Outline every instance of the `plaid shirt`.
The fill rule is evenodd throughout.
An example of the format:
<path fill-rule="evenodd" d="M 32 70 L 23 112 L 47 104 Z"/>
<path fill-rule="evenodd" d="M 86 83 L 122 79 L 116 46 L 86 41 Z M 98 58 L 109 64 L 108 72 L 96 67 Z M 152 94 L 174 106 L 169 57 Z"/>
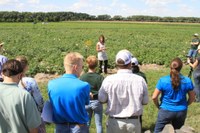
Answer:
<path fill-rule="evenodd" d="M 98 97 L 100 102 L 107 102 L 107 105 L 106 114 L 113 117 L 124 117 L 137 116 L 142 115 L 143 109 L 142 105 L 149 103 L 148 102 L 148 96 L 147 85 L 145 81 L 142 77 L 132 73 L 132 71 L 127 69 L 121 69 L 119 70 L 118 70 L 117 74 L 111 75 L 106 77 L 102 84 L 102 85 L 99 91 L 99 95 Z"/>

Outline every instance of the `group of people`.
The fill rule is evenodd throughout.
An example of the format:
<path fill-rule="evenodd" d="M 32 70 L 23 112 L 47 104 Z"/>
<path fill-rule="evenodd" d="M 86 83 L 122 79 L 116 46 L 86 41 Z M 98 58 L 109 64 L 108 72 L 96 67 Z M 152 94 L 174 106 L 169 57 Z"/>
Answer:
<path fill-rule="evenodd" d="M 187 62 L 191 68 L 191 73 L 194 69 L 193 76 L 195 86 L 194 90 L 196 94 L 196 98 L 195 100 L 196 102 L 200 102 L 200 55 L 199 57 L 200 53 L 200 41 L 198 33 L 196 33 L 193 35 L 194 37 L 191 42 L 191 48 L 188 53 L 188 57 Z"/>
<path fill-rule="evenodd" d="M 97 44 L 96 49 L 98 53 L 98 57 L 92 55 L 86 58 L 86 63 L 88 70 L 86 73 L 82 74 L 84 64 L 82 55 L 77 52 L 71 52 L 66 55 L 63 61 L 65 72 L 62 76 L 51 80 L 48 83 L 47 89 L 50 103 L 52 108 L 52 118 L 55 125 L 55 133 L 88 133 L 91 122 L 92 116 L 94 114 L 97 133 L 102 133 L 103 131 L 102 119 L 103 113 L 103 104 L 107 104 L 105 112 L 108 117 L 106 124 L 107 133 L 142 133 L 142 123 L 143 105 L 148 104 L 149 99 L 146 75 L 140 71 L 137 58 L 133 57 L 132 53 L 125 49 L 118 51 L 115 58 L 117 73 L 108 75 L 104 78 L 101 74 L 103 72 L 107 74 L 108 59 L 106 54 L 105 39 L 103 35 L 101 35 Z M 44 103 L 43 99 L 37 84 L 33 78 L 25 77 L 25 74 L 28 69 L 28 60 L 23 56 L 19 56 L 14 59 L 9 60 L 4 56 L 2 55 L 0 68 L 2 75 L 2 81 L 0 84 L 0 132 L 5 133 L 9 132 L 28 133 L 45 133 L 45 125 L 40 114 L 48 110 L 43 109 Z M 170 64 L 170 71 L 169 75 L 160 78 L 153 93 L 152 98 L 153 102 L 159 110 L 154 132 L 158 133 L 162 131 L 165 125 L 171 123 L 176 130 L 183 126 L 186 118 L 188 106 L 195 100 L 195 94 L 193 84 L 191 79 L 181 74 L 183 63 L 180 58 L 174 58 Z"/>

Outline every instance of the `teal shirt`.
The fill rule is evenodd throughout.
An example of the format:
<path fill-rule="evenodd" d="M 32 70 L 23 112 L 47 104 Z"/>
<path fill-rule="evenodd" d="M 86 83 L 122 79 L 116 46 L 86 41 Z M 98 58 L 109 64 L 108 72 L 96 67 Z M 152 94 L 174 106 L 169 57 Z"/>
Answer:
<path fill-rule="evenodd" d="M 83 81 L 88 82 L 90 84 L 91 88 L 90 93 L 91 91 L 93 95 L 99 94 L 98 93 L 98 92 L 100 88 L 104 78 L 102 75 L 95 73 L 86 73 L 82 75 L 81 75 L 80 79 Z"/>
<path fill-rule="evenodd" d="M 13 83 L 13 84 L 0 83 L 0 133 L 28 133 L 29 131 L 29 129 L 37 128 L 41 123 L 41 118 L 36 106 L 35 102 L 34 102 L 32 97 L 26 90 L 19 88 L 17 84 Z"/>

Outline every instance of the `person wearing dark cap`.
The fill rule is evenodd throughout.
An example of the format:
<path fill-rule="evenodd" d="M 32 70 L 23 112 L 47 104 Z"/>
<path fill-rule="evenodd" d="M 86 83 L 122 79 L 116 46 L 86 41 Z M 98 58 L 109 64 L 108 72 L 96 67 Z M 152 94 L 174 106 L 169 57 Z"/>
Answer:
<path fill-rule="evenodd" d="M 38 128 L 41 123 L 41 118 L 34 101 L 31 95 L 26 91 L 18 87 L 18 84 L 21 79 L 23 75 L 23 69 L 20 62 L 12 59 L 13 60 L 8 60 L 3 66 L 2 72 L 2 76 L 4 80 L 0 85 L 0 133 L 30 133 L 38 133 Z"/>
<path fill-rule="evenodd" d="M 147 85 L 145 81 L 142 77 L 132 73 L 131 66 L 131 53 L 127 50 L 121 50 L 117 53 L 116 58 L 116 63 L 118 70 L 116 74 L 110 75 L 105 78 L 99 91 L 98 97 L 99 101 L 103 103 L 107 103 L 106 115 L 108 115 L 107 128 L 107 133 L 116 133 L 114 132 L 121 133 L 141 133 L 141 129 L 140 116 L 143 112 L 143 105 L 147 104 L 149 99 L 148 96 Z"/>
<path fill-rule="evenodd" d="M 198 33 L 196 33 L 193 35 L 194 37 L 191 42 L 191 47 L 188 53 L 187 57 L 190 58 L 195 58 L 197 54 L 197 50 L 199 43 L 200 45 L 200 40 L 198 36 L 199 36 Z"/>
<path fill-rule="evenodd" d="M 132 67 L 132 71 L 133 73 L 143 77 L 145 80 L 147 84 L 147 79 L 145 73 L 144 73 L 141 71 L 140 70 L 139 66 L 137 65 L 139 65 L 138 61 L 136 57 L 133 57 L 131 60 Z"/>
<path fill-rule="evenodd" d="M 1 54 L 3 53 L 1 51 L 0 56 L 0 82 L 3 82 L 3 79 L 1 74 L 2 70 L 2 67 L 4 63 L 9 59 Z M 4 50 L 3 49 L 3 44 L 5 43 L 1 42 L 0 45 L 0 51 Z"/>

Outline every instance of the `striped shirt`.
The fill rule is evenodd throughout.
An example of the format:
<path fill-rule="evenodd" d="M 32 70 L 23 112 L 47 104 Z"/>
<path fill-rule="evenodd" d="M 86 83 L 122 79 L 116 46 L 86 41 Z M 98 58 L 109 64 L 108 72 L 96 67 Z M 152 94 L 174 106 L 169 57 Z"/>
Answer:
<path fill-rule="evenodd" d="M 147 85 L 145 81 L 142 77 L 132 73 L 132 71 L 127 69 L 119 69 L 117 73 L 106 77 L 103 82 L 101 87 L 99 91 L 99 95 L 98 97 L 100 102 L 107 102 L 107 105 L 106 114 L 113 117 L 124 117 L 137 116 L 142 115 L 143 111 L 143 105 L 148 103 L 148 96 Z"/>

